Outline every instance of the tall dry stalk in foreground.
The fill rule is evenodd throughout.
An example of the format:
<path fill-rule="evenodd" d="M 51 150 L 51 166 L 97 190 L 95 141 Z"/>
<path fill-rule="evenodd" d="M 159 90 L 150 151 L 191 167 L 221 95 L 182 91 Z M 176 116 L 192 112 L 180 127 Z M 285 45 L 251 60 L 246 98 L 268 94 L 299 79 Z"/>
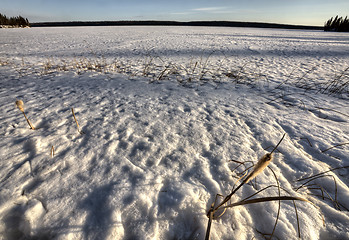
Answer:
<path fill-rule="evenodd" d="M 285 133 L 281 139 L 271 152 L 266 154 L 261 158 L 258 161 L 251 172 L 242 181 L 240 185 L 234 189 L 233 189 L 231 193 L 225 197 L 223 201 L 215 207 L 216 200 L 212 204 L 209 211 L 208 211 L 207 215 L 209 219 L 207 227 L 205 240 L 209 239 L 212 220 L 218 218 L 224 214 L 227 208 L 231 208 L 237 206 L 258 203 L 273 201 L 279 201 L 289 200 L 293 201 L 297 200 L 306 202 L 310 202 L 304 198 L 289 196 L 280 196 L 280 187 L 278 183 L 279 196 L 273 197 L 269 197 L 250 199 L 249 198 L 259 193 L 260 191 L 254 194 L 249 197 L 237 202 L 224 206 L 232 197 L 236 192 L 239 189 L 246 183 L 247 183 L 253 179 L 265 169 L 273 159 L 273 153 L 281 143 L 285 136 Z M 223 211 L 217 217 L 213 215 L 218 211 Z M 272 235 L 273 234 L 276 226 L 277 221 L 276 221 Z M 298 223 L 298 216 L 296 212 L 297 218 Z M 276 177 L 275 173 L 274 175 L 275 179 Z"/>
<path fill-rule="evenodd" d="M 232 195 L 243 185 L 253 179 L 263 171 L 269 164 L 273 159 L 273 153 L 277 148 L 280 144 L 285 136 L 285 134 L 284 134 L 279 142 L 270 153 L 265 154 L 262 158 L 260 158 L 256 165 L 254 167 L 251 173 L 242 181 L 240 185 L 236 188 L 213 210 L 215 211 L 231 199 Z"/>
<path fill-rule="evenodd" d="M 27 117 L 24 111 L 24 104 L 22 100 L 16 100 L 16 105 L 18 109 L 22 112 L 28 124 L 32 130 L 35 130 L 34 126 L 31 123 Z"/>
<path fill-rule="evenodd" d="M 55 154 L 55 150 L 53 145 L 51 148 L 51 158 L 53 158 Z"/>
<path fill-rule="evenodd" d="M 74 112 L 73 108 L 71 108 L 73 116 L 77 126 L 78 130 L 79 133 L 82 134 L 84 133 L 80 130 L 80 129 L 79 125 Z"/>

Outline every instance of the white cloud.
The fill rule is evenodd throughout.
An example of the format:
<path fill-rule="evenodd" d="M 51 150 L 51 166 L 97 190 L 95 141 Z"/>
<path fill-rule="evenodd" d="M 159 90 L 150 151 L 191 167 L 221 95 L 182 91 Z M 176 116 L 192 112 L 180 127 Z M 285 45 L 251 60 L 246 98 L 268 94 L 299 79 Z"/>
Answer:
<path fill-rule="evenodd" d="M 194 11 L 216 11 L 221 10 L 226 8 L 223 7 L 209 7 L 205 8 L 198 8 L 192 10 Z"/>

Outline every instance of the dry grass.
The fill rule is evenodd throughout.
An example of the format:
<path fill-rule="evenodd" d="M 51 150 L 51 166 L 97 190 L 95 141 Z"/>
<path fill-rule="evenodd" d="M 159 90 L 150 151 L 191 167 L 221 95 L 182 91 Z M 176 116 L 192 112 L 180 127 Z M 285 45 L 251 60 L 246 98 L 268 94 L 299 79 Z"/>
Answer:
<path fill-rule="evenodd" d="M 23 114 L 28 124 L 32 130 L 35 130 L 34 126 L 32 124 L 28 118 L 27 117 L 24 111 L 24 104 L 22 100 L 16 100 L 16 106 Z"/>
<path fill-rule="evenodd" d="M 80 128 L 77 120 L 75 115 L 74 110 L 75 109 L 71 108 L 72 114 L 77 126 L 77 129 L 80 134 L 84 134 L 84 132 L 80 130 Z"/>
<path fill-rule="evenodd" d="M 349 211 L 340 201 L 338 198 L 338 190 L 336 177 L 332 174 L 330 174 L 330 173 L 340 169 L 345 169 L 349 168 L 349 166 L 345 166 L 341 167 L 333 168 L 323 172 L 307 177 L 299 179 L 296 181 L 302 183 L 299 187 L 295 188 L 296 192 L 300 190 L 310 190 L 307 194 L 313 196 L 318 197 L 323 200 L 328 200 L 332 203 L 334 208 L 341 211 L 342 210 Z M 316 181 L 322 178 L 329 178 L 332 180 L 334 187 L 334 191 L 332 192 L 327 191 L 325 187 L 322 186 L 320 182 Z"/>
<path fill-rule="evenodd" d="M 332 149 L 335 148 L 349 144 L 349 142 L 345 142 L 347 143 L 342 143 L 338 144 L 326 149 L 321 151 L 323 153 Z"/>
<path fill-rule="evenodd" d="M 331 95 L 338 94 L 349 93 L 349 67 L 348 67 L 343 70 L 331 80 L 324 84 L 323 83 L 322 89 L 319 90 L 318 93 L 319 92 Z"/>
<path fill-rule="evenodd" d="M 238 181 L 242 180 L 239 186 L 233 189 L 232 192 L 228 195 L 219 203 L 217 203 L 218 197 L 224 197 L 221 195 L 217 194 L 214 202 L 212 203 L 207 215 L 209 219 L 208 222 L 205 239 L 208 240 L 210 236 L 212 221 L 221 217 L 225 213 L 227 209 L 232 208 L 238 206 L 242 206 L 252 204 L 269 202 L 274 201 L 278 201 L 278 210 L 275 222 L 272 230 L 270 234 L 262 234 L 269 237 L 267 238 L 271 239 L 274 235 L 276 229 L 280 214 L 281 208 L 281 201 L 292 201 L 294 206 L 297 223 L 298 236 L 301 237 L 301 231 L 298 217 L 298 213 L 296 205 L 296 201 L 300 201 L 304 202 L 311 203 L 310 201 L 304 198 L 295 196 L 291 196 L 289 192 L 285 189 L 280 186 L 279 182 L 275 173 L 268 165 L 272 161 L 273 157 L 273 153 L 281 143 L 285 136 L 285 133 L 278 143 L 272 150 L 271 152 L 266 154 L 254 165 L 252 171 L 247 175 L 247 171 L 253 167 L 248 167 L 247 167 L 246 162 L 233 161 L 239 165 L 232 171 L 234 171 L 241 166 L 245 166 L 246 169 L 241 172 L 237 174 Z M 245 184 L 256 178 L 267 167 L 272 173 L 275 179 L 276 185 L 272 184 L 239 201 L 232 203 L 227 204 L 231 199 L 234 194 Z M 277 188 L 277 196 L 255 198 L 255 196 L 270 188 Z M 286 196 L 281 195 L 281 190 L 289 195 L 284 195 Z"/>
<path fill-rule="evenodd" d="M 241 66 L 236 66 L 235 68 L 225 72 L 223 74 L 229 78 L 233 83 L 238 84 L 242 84 L 246 85 L 253 86 L 257 84 L 262 81 L 263 81 L 268 84 L 268 78 L 263 74 L 259 65 L 257 62 L 250 61 L 245 63 Z"/>
<path fill-rule="evenodd" d="M 223 205 L 228 201 L 229 201 L 236 191 L 240 188 L 246 183 L 253 179 L 263 171 L 269 164 L 272 161 L 273 157 L 273 153 L 277 148 L 284 138 L 285 136 L 285 134 L 284 134 L 279 142 L 270 153 L 265 154 L 264 156 L 260 158 L 256 164 L 255 164 L 253 169 L 249 175 L 245 178 L 243 180 L 239 186 L 232 190 L 232 192 L 213 210 L 216 211 Z"/>
<path fill-rule="evenodd" d="M 50 152 L 51 158 L 53 158 L 55 154 L 55 150 L 53 145 L 51 148 L 51 154 Z"/>
<path fill-rule="evenodd" d="M 37 66 L 32 66 L 23 60 L 21 64 L 17 65 L 6 60 L 0 58 L 0 66 L 9 65 L 13 66 L 21 77 L 33 73 L 41 75 L 49 75 L 61 72 L 70 71 L 80 74 L 91 71 L 109 75 L 113 73 L 118 73 L 128 75 L 129 77 L 140 76 L 149 78 L 149 82 L 157 82 L 165 80 L 175 80 L 182 85 L 193 84 L 203 84 L 209 82 L 216 83 L 231 82 L 235 84 L 240 84 L 247 85 L 251 87 L 262 86 L 269 86 L 270 82 L 269 77 L 262 71 L 265 67 L 260 61 L 237 61 L 234 56 L 228 57 L 223 54 L 222 58 L 217 60 L 210 57 L 216 52 L 212 52 L 207 55 L 203 54 L 197 57 L 191 57 L 187 63 L 181 63 L 169 62 L 156 55 L 149 53 L 141 57 L 138 61 L 139 65 L 132 64 L 129 60 L 113 59 L 109 59 L 96 55 L 90 58 L 84 57 L 68 60 L 64 59 L 60 60 L 56 60 L 49 58 L 41 64 L 39 70 Z M 349 67 L 347 66 L 340 70 L 334 69 L 330 72 L 326 73 L 325 79 L 318 79 L 319 74 L 323 76 L 321 65 L 306 68 L 303 64 L 295 67 L 284 79 L 280 79 L 280 83 L 272 86 L 271 92 L 284 91 L 290 86 L 304 89 L 304 92 L 311 92 L 344 97 L 349 97 Z M 233 64 L 230 68 L 231 62 L 237 62 L 240 64 Z"/>
<path fill-rule="evenodd" d="M 10 65 L 10 61 L 6 59 L 0 59 L 0 66 L 5 66 Z"/>

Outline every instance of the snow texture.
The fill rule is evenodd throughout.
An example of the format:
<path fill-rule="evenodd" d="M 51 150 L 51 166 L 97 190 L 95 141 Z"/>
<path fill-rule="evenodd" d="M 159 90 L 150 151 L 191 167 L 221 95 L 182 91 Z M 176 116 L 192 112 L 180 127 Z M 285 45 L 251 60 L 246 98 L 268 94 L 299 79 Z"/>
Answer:
<path fill-rule="evenodd" d="M 296 201 L 301 239 L 349 239 L 349 143 L 349 115 L 348 92 L 326 93 L 322 85 L 336 78 L 348 82 L 349 34 L 293 30 L 191 27 L 75 27 L 62 28 L 0 29 L 0 239 L 204 239 L 208 220 L 206 215 L 217 194 L 228 195 L 242 172 L 275 146 L 285 132 L 286 134 L 269 166 L 275 173 L 282 189 L 280 195 L 303 197 L 314 203 Z M 278 210 L 278 201 L 232 207 L 219 219 L 212 222 L 210 239 L 262 239 L 272 233 Z M 273 239 L 298 239 L 297 221 L 293 201 L 282 201 L 279 217 Z M 256 179 L 245 185 L 234 194 L 231 201 L 236 202 L 268 186 L 277 184 L 272 171 L 266 168 Z M 15 100 L 23 100 L 25 114 L 36 129 L 31 130 L 20 110 L 16 108 Z M 254 197 L 278 196 L 277 188 L 271 187 Z M 321 178 L 297 181 L 338 167 Z M 72 107 L 80 127 L 79 132 L 72 114 Z M 237 161 L 246 163 L 240 166 Z"/>

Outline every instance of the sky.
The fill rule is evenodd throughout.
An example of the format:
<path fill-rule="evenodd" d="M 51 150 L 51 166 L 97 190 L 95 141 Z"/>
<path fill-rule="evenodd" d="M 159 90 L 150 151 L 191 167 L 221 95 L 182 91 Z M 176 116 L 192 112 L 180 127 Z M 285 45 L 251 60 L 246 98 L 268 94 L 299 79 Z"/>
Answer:
<path fill-rule="evenodd" d="M 183 21 L 199 21 L 203 20 L 214 21 L 238 21 L 261 22 L 306 25 L 323 26 L 324 22 L 333 16 L 339 15 L 344 17 L 349 14 L 349 0 L 246 0 L 155 0 L 102 0 L 98 1 L 84 0 L 0 0 L 0 13 L 10 16 L 15 16 L 20 15 L 29 19 L 30 22 L 74 21 L 103 21 L 126 20 L 160 20 Z"/>

